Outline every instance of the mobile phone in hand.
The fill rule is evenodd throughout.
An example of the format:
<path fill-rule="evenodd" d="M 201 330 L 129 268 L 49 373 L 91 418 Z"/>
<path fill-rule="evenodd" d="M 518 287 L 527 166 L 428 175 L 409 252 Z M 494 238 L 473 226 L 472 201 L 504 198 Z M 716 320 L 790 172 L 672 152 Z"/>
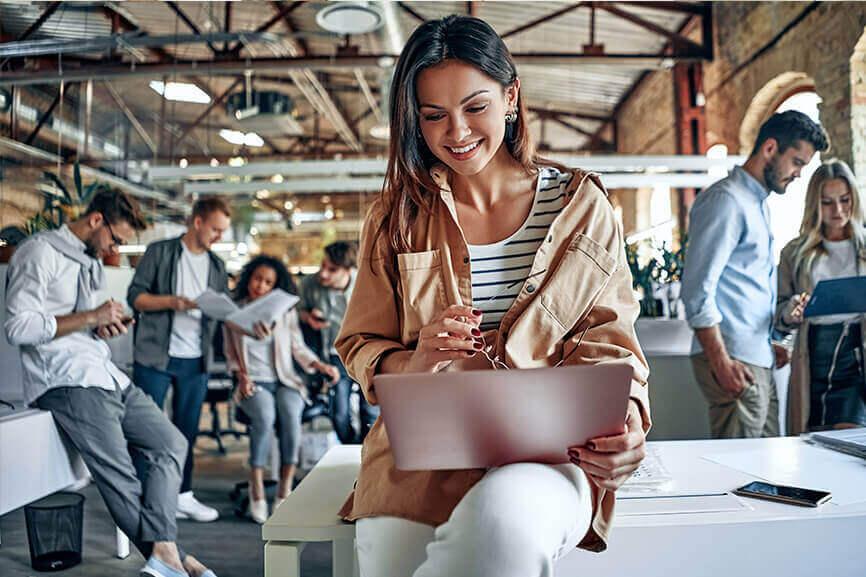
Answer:
<path fill-rule="evenodd" d="M 775 501 L 809 507 L 818 507 L 831 499 L 831 492 L 788 486 L 776 485 L 759 481 L 755 481 L 734 490 L 733 493 L 737 495 Z"/>

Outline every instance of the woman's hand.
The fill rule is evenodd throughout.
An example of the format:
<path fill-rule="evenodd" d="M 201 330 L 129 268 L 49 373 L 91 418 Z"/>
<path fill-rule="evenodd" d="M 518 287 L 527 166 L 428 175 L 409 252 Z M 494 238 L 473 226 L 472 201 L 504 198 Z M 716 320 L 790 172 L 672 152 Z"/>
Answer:
<path fill-rule="evenodd" d="M 247 399 L 253 396 L 256 391 L 256 384 L 244 373 L 237 373 L 237 394 L 240 399 Z"/>
<path fill-rule="evenodd" d="M 810 297 L 810 293 L 804 292 L 803 293 L 793 296 L 789 301 L 783 313 L 783 319 L 786 324 L 791 325 L 800 325 L 803 321 L 803 313 Z"/>
<path fill-rule="evenodd" d="M 473 356 L 482 348 L 480 325 L 482 312 L 469 306 L 452 305 L 435 316 L 429 324 L 420 330 L 417 344 L 405 369 L 408 372 L 437 372 L 452 361 Z"/>
<path fill-rule="evenodd" d="M 614 492 L 627 480 L 645 457 L 645 436 L 642 426 L 642 419 L 639 408 L 634 400 L 630 399 L 624 432 L 618 435 L 594 438 L 584 446 L 569 447 L 569 457 L 574 464 L 580 467 L 597 486 Z"/>

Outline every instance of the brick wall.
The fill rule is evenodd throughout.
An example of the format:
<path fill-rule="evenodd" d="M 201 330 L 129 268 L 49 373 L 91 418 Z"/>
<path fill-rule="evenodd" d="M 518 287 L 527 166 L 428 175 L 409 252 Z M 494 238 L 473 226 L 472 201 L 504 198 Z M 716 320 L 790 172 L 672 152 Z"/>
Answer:
<path fill-rule="evenodd" d="M 866 27 L 866 2 L 823 2 L 814 7 L 810 2 L 714 2 L 714 29 L 715 61 L 704 64 L 703 72 L 706 107 L 707 147 L 723 142 L 731 153 L 748 152 L 740 139 L 752 140 L 757 128 L 744 121 L 756 115 L 762 121 L 760 111 L 770 112 L 783 94 L 758 93 L 775 82 L 783 92 L 800 81 L 785 74 L 798 73 L 813 85 L 823 100 L 820 111 L 821 120 L 832 141 L 832 154 L 852 164 L 860 179 L 866 183 L 866 40 L 852 63 L 852 57 Z M 618 151 L 625 154 L 676 154 L 673 101 L 673 82 L 671 71 L 657 71 L 650 74 L 620 108 L 618 119 Z M 624 220 L 634 222 L 639 219 L 627 216 L 628 203 L 623 198 Z M 789 29 L 772 47 L 767 45 L 789 25 Z"/>

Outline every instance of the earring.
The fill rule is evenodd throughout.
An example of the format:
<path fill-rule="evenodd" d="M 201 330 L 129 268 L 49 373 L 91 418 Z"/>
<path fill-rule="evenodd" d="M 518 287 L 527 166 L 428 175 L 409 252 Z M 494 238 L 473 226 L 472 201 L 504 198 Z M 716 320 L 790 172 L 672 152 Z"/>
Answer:
<path fill-rule="evenodd" d="M 517 118 L 517 112 L 512 110 L 505 115 L 505 121 L 510 124 L 516 122 Z"/>

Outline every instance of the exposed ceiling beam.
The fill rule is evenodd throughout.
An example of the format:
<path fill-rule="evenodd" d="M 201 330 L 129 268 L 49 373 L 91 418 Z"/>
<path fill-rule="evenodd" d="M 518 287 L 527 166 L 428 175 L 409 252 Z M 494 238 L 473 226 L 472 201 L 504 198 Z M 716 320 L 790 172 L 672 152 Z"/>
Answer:
<path fill-rule="evenodd" d="M 13 42 L 20 42 L 25 40 L 39 29 L 56 11 L 63 2 L 56 1 L 50 3 L 37 20 L 32 23 L 29 27 L 16 38 Z M 6 58 L 0 65 L 1 70 L 11 58 Z"/>
<path fill-rule="evenodd" d="M 642 8 L 647 8 L 665 11 L 682 13 L 694 15 L 703 15 L 705 8 L 699 3 L 695 3 L 676 1 L 654 1 L 648 0 L 646 1 L 617 1 L 617 5 L 631 5 Z"/>
<path fill-rule="evenodd" d="M 278 12 L 268 20 L 256 28 L 254 32 L 265 32 L 269 30 L 277 23 L 299 6 L 304 3 L 300 1 L 296 1 L 288 4 L 284 4 Z M 239 54 L 243 47 L 243 43 L 239 41 L 227 51 L 235 55 Z"/>
<path fill-rule="evenodd" d="M 58 91 L 56 96 L 47 110 L 41 116 L 36 126 L 31 132 L 24 142 L 27 145 L 31 145 L 45 123 L 52 114 L 60 101 L 62 96 L 62 91 Z"/>
<path fill-rule="evenodd" d="M 143 76 L 156 77 L 166 75 L 185 77 L 195 76 L 205 71 L 210 75 L 226 75 L 231 76 L 248 72 L 257 73 L 263 71 L 289 71 L 323 69 L 381 68 L 380 62 L 381 58 L 398 58 L 393 54 L 366 54 L 351 56 L 298 56 L 209 60 L 181 60 L 169 63 L 148 63 L 84 66 L 78 69 L 66 67 L 62 70 L 38 71 L 20 71 L 5 73 L 0 77 L 0 86 L 54 83 L 62 81 L 73 82 L 91 79 L 101 80 L 109 78 Z M 639 66 L 649 69 L 667 69 L 672 61 L 703 61 L 704 57 L 693 52 L 683 53 L 674 51 L 666 53 L 608 53 L 601 55 L 561 52 L 513 53 L 513 58 L 518 65 L 553 66 L 557 65 L 596 64 Z"/>
<path fill-rule="evenodd" d="M 226 97 L 236 88 L 243 83 L 243 78 L 238 78 L 229 87 L 216 98 L 212 99 L 210 105 L 188 126 L 184 130 L 181 135 L 173 139 L 172 146 L 173 146 L 180 142 L 205 118 L 218 106 L 222 104 Z"/>
<path fill-rule="evenodd" d="M 613 15 L 630 22 L 644 29 L 667 38 L 670 40 L 672 46 L 677 49 L 695 53 L 697 55 L 703 55 L 705 51 L 704 47 L 683 36 L 676 32 L 667 29 L 632 13 L 623 10 L 619 8 L 611 2 L 593 2 L 592 5 L 598 8 L 606 11 Z"/>
<path fill-rule="evenodd" d="M 165 0 L 165 4 L 169 6 L 175 13 L 190 29 L 194 34 L 201 36 L 202 34 L 199 28 L 183 11 L 179 6 L 177 2 L 170 0 Z M 208 41 L 206 43 L 215 56 L 221 52 L 214 46 L 212 42 Z"/>
<path fill-rule="evenodd" d="M 22 41 L 26 39 L 41 28 L 41 27 L 54 13 L 60 6 L 63 2 L 55 1 L 56 2 L 51 2 L 37 20 L 30 25 L 15 41 Z"/>
<path fill-rule="evenodd" d="M 414 10 L 407 2 L 402 1 L 398 1 L 397 4 L 400 8 L 417 20 L 421 23 L 427 22 L 427 19 Z"/>
<path fill-rule="evenodd" d="M 154 155 L 157 151 L 156 146 L 152 139 L 143 126 L 126 103 L 118 91 L 110 82 L 106 82 L 105 85 L 109 93 L 117 105 L 121 110 L 135 130 L 139 135 Z"/>
<path fill-rule="evenodd" d="M 559 116 L 570 117 L 587 120 L 591 120 L 601 122 L 610 122 L 613 118 L 610 116 L 601 115 L 579 112 L 547 109 L 536 107 L 530 107 L 529 111 L 540 116 Z"/>
<path fill-rule="evenodd" d="M 594 133 L 579 126 L 570 123 L 556 115 L 550 115 L 548 118 L 565 127 L 577 133 L 592 139 L 595 136 Z"/>
<path fill-rule="evenodd" d="M 513 29 L 501 35 L 503 39 L 507 38 L 525 31 L 547 22 L 574 10 L 586 4 L 585 2 L 579 2 L 556 11 Z"/>

